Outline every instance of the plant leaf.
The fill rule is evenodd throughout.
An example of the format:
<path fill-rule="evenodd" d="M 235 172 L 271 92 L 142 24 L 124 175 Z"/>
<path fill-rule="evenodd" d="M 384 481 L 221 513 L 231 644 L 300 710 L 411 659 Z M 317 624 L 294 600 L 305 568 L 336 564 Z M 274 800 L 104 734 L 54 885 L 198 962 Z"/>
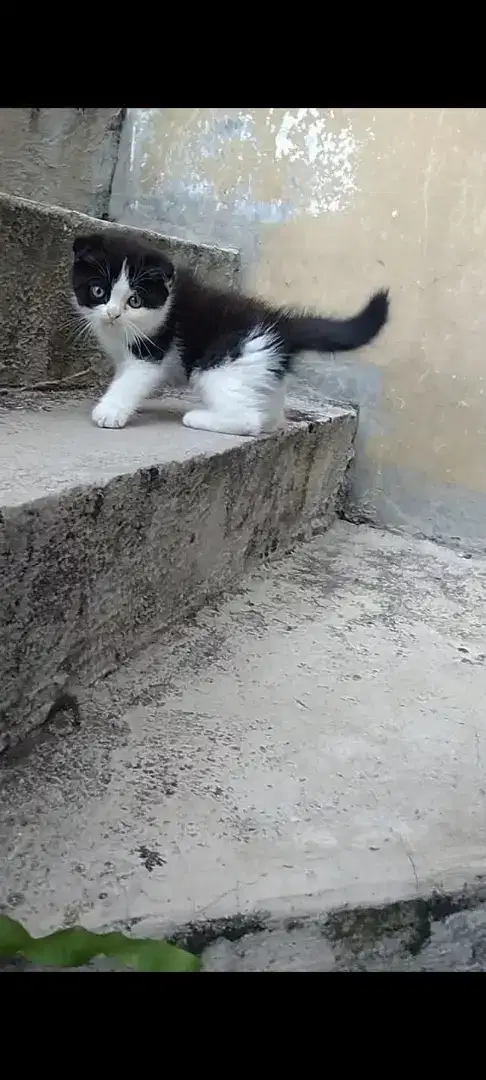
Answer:
<path fill-rule="evenodd" d="M 197 957 L 164 941 L 130 938 L 119 932 L 96 934 L 78 926 L 57 931 L 40 938 L 34 938 L 18 923 L 6 916 L 0 916 L 0 956 L 22 955 L 26 959 L 41 966 L 58 967 L 76 967 L 87 964 L 97 956 L 106 956 L 137 971 L 199 971 L 200 963 Z"/>
<path fill-rule="evenodd" d="M 26 945 L 32 940 L 27 930 L 18 922 L 5 915 L 0 915 L 0 956 L 4 956 L 13 957 Z"/>

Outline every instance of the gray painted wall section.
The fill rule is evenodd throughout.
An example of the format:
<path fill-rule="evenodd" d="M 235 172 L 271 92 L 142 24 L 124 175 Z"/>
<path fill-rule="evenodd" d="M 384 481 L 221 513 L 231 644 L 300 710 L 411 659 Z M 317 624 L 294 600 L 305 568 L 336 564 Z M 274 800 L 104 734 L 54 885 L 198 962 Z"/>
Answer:
<path fill-rule="evenodd" d="M 126 108 L 0 108 L 0 190 L 41 202 L 63 206 L 100 217 L 108 210 L 113 175 L 118 153 L 118 147 Z"/>
<path fill-rule="evenodd" d="M 381 434 L 384 422 L 382 370 L 368 359 L 363 350 L 344 360 L 336 356 L 324 360 L 311 354 L 304 357 L 298 374 L 292 381 L 292 389 L 303 404 L 325 400 L 338 404 L 351 404 L 359 410 L 359 424 L 355 444 L 355 457 L 349 471 L 347 488 L 346 517 L 357 524 L 371 524 L 426 538 L 481 554 L 486 553 L 486 498 L 484 494 L 453 483 L 440 483 L 417 470 L 391 465 L 378 466 L 367 453 L 367 443 Z"/>
<path fill-rule="evenodd" d="M 219 150 L 218 135 L 214 136 L 210 130 L 206 134 L 205 146 L 198 138 L 188 145 L 180 144 L 181 166 L 187 180 L 182 183 L 169 168 L 159 176 L 157 185 L 147 184 L 146 155 L 152 145 L 158 145 L 160 137 L 157 123 L 163 110 L 130 108 L 127 113 L 121 136 L 110 201 L 110 215 L 115 219 L 137 227 L 160 229 L 182 239 L 238 248 L 247 264 L 255 257 L 258 244 L 258 231 L 262 217 L 278 214 L 278 208 L 255 204 L 244 185 L 238 198 L 223 203 L 211 185 L 197 182 L 197 155 L 212 155 L 217 162 Z M 234 121 L 220 120 L 224 130 L 231 123 L 231 133 L 244 137 L 245 125 L 243 117 Z"/>

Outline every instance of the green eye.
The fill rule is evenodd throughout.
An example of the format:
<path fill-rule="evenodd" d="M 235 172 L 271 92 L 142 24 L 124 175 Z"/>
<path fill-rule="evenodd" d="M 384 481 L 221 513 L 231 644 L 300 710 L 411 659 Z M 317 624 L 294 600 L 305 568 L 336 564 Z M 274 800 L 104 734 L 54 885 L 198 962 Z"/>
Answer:
<path fill-rule="evenodd" d="M 136 292 L 129 297 L 128 302 L 129 306 L 133 308 L 139 308 L 143 305 L 140 296 Z"/>
<path fill-rule="evenodd" d="M 93 298 L 97 300 L 101 300 L 105 295 L 105 289 L 101 285 L 97 284 L 90 285 L 90 293 Z"/>

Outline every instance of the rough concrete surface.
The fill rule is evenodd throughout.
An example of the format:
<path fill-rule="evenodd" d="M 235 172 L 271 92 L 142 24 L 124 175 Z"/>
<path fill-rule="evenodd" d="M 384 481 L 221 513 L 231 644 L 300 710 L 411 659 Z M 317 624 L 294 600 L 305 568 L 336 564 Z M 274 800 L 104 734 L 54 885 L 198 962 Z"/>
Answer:
<path fill-rule="evenodd" d="M 76 342 L 75 329 L 78 324 L 70 304 L 70 274 L 73 238 L 79 233 L 114 228 L 130 233 L 134 230 L 66 210 L 0 194 L 0 227 L 4 255 L 0 269 L 0 388 L 20 386 L 45 380 L 62 379 L 85 371 L 84 382 L 88 384 L 95 378 L 92 368 L 106 371 L 106 364 L 93 344 Z M 239 264 L 238 252 L 184 241 L 144 231 L 140 234 L 153 240 L 177 263 L 191 267 L 209 280 L 235 285 Z"/>
<path fill-rule="evenodd" d="M 184 429 L 179 416 L 156 403 L 122 431 L 94 429 L 89 418 L 91 402 L 59 405 L 43 411 L 16 410 L 0 413 L 0 503 L 2 507 L 0 573 L 2 583 L 0 651 L 0 731 L 4 747 L 17 741 L 45 719 L 61 693 L 78 693 L 79 686 L 106 672 L 149 641 L 163 627 L 205 603 L 206 599 L 234 582 L 261 558 L 287 550 L 298 540 L 327 527 L 336 513 L 336 502 L 352 452 L 357 419 L 354 411 L 329 407 L 310 418 L 291 421 L 283 431 L 255 440 Z"/>
<path fill-rule="evenodd" d="M 126 108 L 21 108 L 0 108 L 0 190 L 46 203 L 52 203 L 99 217 L 108 212 L 112 182 Z"/>
<path fill-rule="evenodd" d="M 439 896 L 375 908 L 344 910 L 319 918 L 292 918 L 277 921 L 260 918 L 258 929 L 252 927 L 250 919 L 248 933 L 235 933 L 232 926 L 221 926 L 219 935 L 201 950 L 203 970 L 210 971 L 456 971 L 486 971 L 486 905 L 478 903 L 474 895 L 481 890 L 478 884 L 468 905 L 478 904 L 474 910 L 460 910 L 464 902 L 460 894 L 451 898 Z"/>
<path fill-rule="evenodd" d="M 178 939 L 201 956 L 204 971 L 486 971 L 486 892 L 483 881 L 477 880 L 473 887 L 465 887 L 451 895 L 440 893 L 377 907 L 345 909 L 317 916 L 271 919 L 263 913 L 246 921 L 224 920 L 208 926 L 192 927 Z M 149 928 L 142 921 L 134 930 L 135 935 L 145 934 Z"/>
<path fill-rule="evenodd" d="M 83 695 L 79 728 L 61 716 L 23 759 L 11 755 L 3 760 L 0 837 L 6 863 L 0 893 L 2 906 L 36 933 L 77 922 L 91 928 L 141 920 L 132 932 L 174 932 L 176 927 L 207 927 L 206 942 L 246 934 L 292 919 L 319 918 L 346 905 L 371 907 L 456 890 L 485 872 L 486 817 L 484 608 L 486 560 L 380 531 L 338 522 L 330 531 L 272 566 L 259 567 L 237 595 L 202 611 Z M 206 960 L 220 966 L 312 965 L 312 947 L 303 944 L 313 928 L 307 922 L 293 954 L 258 953 L 246 961 L 220 944 L 221 953 Z M 449 904 L 441 916 L 460 912 Z"/>

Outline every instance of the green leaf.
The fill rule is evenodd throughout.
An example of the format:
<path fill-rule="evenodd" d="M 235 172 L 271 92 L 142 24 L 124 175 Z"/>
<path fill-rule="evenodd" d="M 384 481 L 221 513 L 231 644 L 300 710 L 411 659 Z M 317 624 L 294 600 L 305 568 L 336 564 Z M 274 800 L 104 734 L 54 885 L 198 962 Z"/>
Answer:
<path fill-rule="evenodd" d="M 200 969 L 200 961 L 196 956 L 164 941 L 155 942 L 149 939 L 140 939 L 136 941 L 131 940 L 131 956 L 127 949 L 122 959 L 124 963 L 138 971 L 169 971 L 173 972 L 196 971 Z"/>
<path fill-rule="evenodd" d="M 0 915 L 0 956 L 14 957 L 26 945 L 32 940 L 28 931 L 23 928 L 21 924 L 5 915 Z"/>
<path fill-rule="evenodd" d="M 105 956 L 137 971 L 162 971 L 167 972 L 199 970 L 200 963 L 197 957 L 164 941 L 130 938 L 119 932 L 100 934 L 93 933 L 81 927 L 74 927 L 54 932 L 43 937 L 34 938 L 18 923 L 6 916 L 0 916 L 0 956 L 20 955 L 39 966 L 60 967 L 76 967 L 87 964 L 96 957 Z"/>

